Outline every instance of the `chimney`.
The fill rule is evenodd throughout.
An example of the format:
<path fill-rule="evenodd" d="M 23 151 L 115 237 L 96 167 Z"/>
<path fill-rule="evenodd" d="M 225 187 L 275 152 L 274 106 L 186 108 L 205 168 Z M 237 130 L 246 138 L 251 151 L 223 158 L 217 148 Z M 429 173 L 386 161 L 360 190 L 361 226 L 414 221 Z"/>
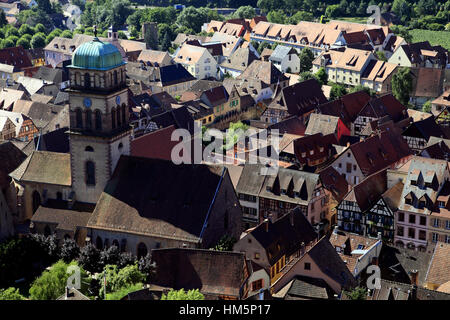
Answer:
<path fill-rule="evenodd" d="M 265 218 L 267 219 L 264 219 L 263 224 L 264 222 L 265 227 L 265 231 L 268 232 L 269 226 L 269 219 Z"/>
<path fill-rule="evenodd" d="M 68 298 L 70 294 L 70 289 L 67 285 L 65 288 L 65 299 L 69 299 Z"/>
<path fill-rule="evenodd" d="M 411 290 L 409 290 L 409 291 L 411 295 L 411 300 L 417 300 L 417 290 L 418 284 L 417 286 L 418 280 L 418 271 L 416 270 L 411 270 L 410 275 L 411 273 Z"/>
<path fill-rule="evenodd" d="M 381 232 L 378 232 L 377 235 L 377 239 L 380 240 L 382 239 L 382 235 Z"/>
<path fill-rule="evenodd" d="M 374 265 L 378 266 L 378 257 L 373 257 L 372 260 L 372 265 Z"/>

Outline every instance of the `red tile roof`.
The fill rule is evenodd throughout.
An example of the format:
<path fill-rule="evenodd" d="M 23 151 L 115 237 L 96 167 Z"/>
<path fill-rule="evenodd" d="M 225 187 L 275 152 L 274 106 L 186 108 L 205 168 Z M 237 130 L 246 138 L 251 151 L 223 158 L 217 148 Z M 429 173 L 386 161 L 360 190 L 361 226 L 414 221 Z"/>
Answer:
<path fill-rule="evenodd" d="M 32 67 L 33 66 L 28 53 L 23 47 L 19 46 L 18 47 L 14 47 L 2 49 L 0 51 L 0 63 L 18 67 L 19 68 L 23 69 L 24 68 Z"/>

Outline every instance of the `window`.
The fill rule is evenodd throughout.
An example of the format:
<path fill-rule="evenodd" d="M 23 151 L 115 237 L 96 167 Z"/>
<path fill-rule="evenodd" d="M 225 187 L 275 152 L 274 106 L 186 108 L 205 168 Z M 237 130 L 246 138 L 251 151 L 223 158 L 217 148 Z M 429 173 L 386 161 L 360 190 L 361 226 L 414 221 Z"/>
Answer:
<path fill-rule="evenodd" d="M 422 216 L 420 218 L 420 225 L 426 225 L 426 217 Z"/>
<path fill-rule="evenodd" d="M 122 104 L 122 124 L 125 125 L 126 125 L 126 108 L 125 104 Z"/>
<path fill-rule="evenodd" d="M 352 171 L 352 164 L 350 163 L 346 163 L 346 171 L 347 173 L 351 173 Z"/>
<path fill-rule="evenodd" d="M 102 129 L 102 120 L 101 116 L 102 118 L 101 112 L 100 110 L 96 110 L 95 113 L 95 129 L 101 131 Z"/>
<path fill-rule="evenodd" d="M 89 146 L 86 146 L 85 148 L 85 152 L 94 152 L 94 151 L 93 147 Z"/>
<path fill-rule="evenodd" d="M 86 125 L 85 127 L 89 129 L 92 127 L 92 111 L 90 110 L 86 110 Z"/>
<path fill-rule="evenodd" d="M 443 201 L 438 201 L 438 204 L 439 208 L 444 208 L 445 206 L 445 202 Z"/>
<path fill-rule="evenodd" d="M 408 237 L 414 239 L 415 237 L 415 229 L 413 228 L 408 228 Z"/>
<path fill-rule="evenodd" d="M 446 223 L 446 227 L 444 228 L 449 229 L 450 229 L 450 220 L 447 220 Z"/>
<path fill-rule="evenodd" d="M 116 69 L 114 72 L 114 85 L 116 85 L 117 87 L 118 83 L 118 75 Z"/>
<path fill-rule="evenodd" d="M 397 230 L 397 235 L 400 236 L 404 236 L 404 228 L 402 227 L 398 227 Z"/>
<path fill-rule="evenodd" d="M 412 214 L 410 214 L 409 217 L 409 223 L 411 223 L 415 224 L 416 220 L 416 216 Z"/>
<path fill-rule="evenodd" d="M 84 78 L 84 84 L 85 88 L 90 88 L 91 86 L 91 79 L 89 73 L 85 73 Z"/>
<path fill-rule="evenodd" d="M 96 183 L 95 178 L 95 163 L 91 161 L 87 161 L 86 164 L 86 184 L 88 185 L 95 186 Z"/>
<path fill-rule="evenodd" d="M 81 128 L 83 127 L 82 122 L 83 122 L 82 117 L 82 113 L 81 109 L 77 108 L 75 112 L 76 112 L 76 126 L 77 128 Z"/>
<path fill-rule="evenodd" d="M 256 291 L 260 290 L 263 286 L 263 279 L 258 279 L 260 280 L 257 280 L 253 282 L 252 283 L 252 291 Z"/>
<path fill-rule="evenodd" d="M 114 107 L 111 111 L 111 115 L 112 129 L 115 129 L 116 125 L 116 115 Z"/>
<path fill-rule="evenodd" d="M 426 240 L 426 231 L 424 230 L 419 230 L 419 234 L 418 236 L 419 240 Z"/>
<path fill-rule="evenodd" d="M 445 243 L 450 243 L 450 236 L 446 235 L 445 238 Z"/>
<path fill-rule="evenodd" d="M 304 270 L 311 270 L 311 264 L 309 262 L 305 262 L 304 265 Z"/>
<path fill-rule="evenodd" d="M 433 218 L 433 227 L 439 228 L 439 219 L 435 218 L 434 220 Z"/>
<path fill-rule="evenodd" d="M 437 242 L 438 241 L 439 235 L 436 233 L 432 233 L 432 242 Z"/>
<path fill-rule="evenodd" d="M 257 261 L 260 257 L 260 254 L 257 252 L 255 252 L 254 257 Z"/>

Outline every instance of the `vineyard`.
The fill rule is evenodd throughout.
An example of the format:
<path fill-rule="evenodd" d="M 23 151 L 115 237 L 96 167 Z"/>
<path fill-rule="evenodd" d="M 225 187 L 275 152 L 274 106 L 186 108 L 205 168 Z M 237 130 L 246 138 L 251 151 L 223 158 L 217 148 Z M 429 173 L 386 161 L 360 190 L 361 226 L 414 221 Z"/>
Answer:
<path fill-rule="evenodd" d="M 424 41 L 429 41 L 431 45 L 440 45 L 445 48 L 449 50 L 450 50 L 450 31 L 433 31 L 417 29 L 414 29 L 409 31 L 412 37 L 412 43 Z"/>

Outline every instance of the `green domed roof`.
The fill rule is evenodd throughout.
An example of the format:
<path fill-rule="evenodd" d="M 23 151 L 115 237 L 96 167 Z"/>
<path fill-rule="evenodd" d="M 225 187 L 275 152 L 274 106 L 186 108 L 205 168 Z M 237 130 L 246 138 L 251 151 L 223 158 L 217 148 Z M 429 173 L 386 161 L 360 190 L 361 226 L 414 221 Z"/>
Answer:
<path fill-rule="evenodd" d="M 76 49 L 72 56 L 72 63 L 69 67 L 75 68 L 99 70 L 106 70 L 114 68 L 125 64 L 119 51 L 114 45 L 108 42 L 101 42 L 98 38 L 94 38 L 92 41 L 84 43 Z"/>

